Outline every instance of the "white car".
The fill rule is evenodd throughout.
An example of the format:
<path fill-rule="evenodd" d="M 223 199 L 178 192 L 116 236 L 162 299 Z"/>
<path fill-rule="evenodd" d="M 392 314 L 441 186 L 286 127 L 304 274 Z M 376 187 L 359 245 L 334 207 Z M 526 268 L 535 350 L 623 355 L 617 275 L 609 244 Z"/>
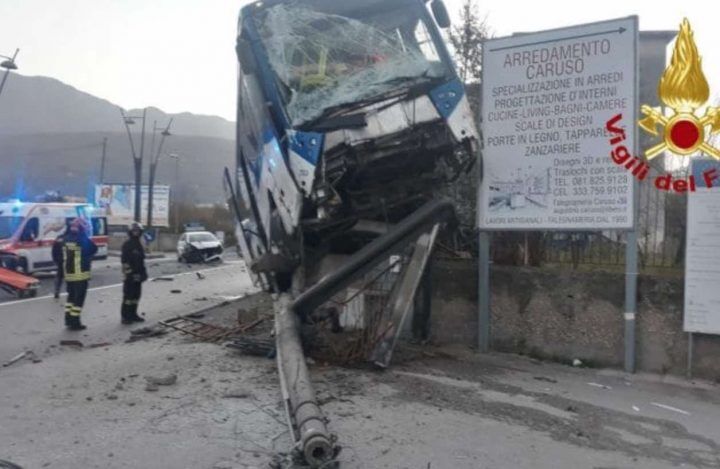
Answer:
<path fill-rule="evenodd" d="M 179 238 L 177 246 L 178 262 L 209 262 L 215 260 L 219 260 L 223 250 L 222 244 L 214 234 L 206 231 L 199 231 L 195 232 L 189 232 L 185 233 Z"/>

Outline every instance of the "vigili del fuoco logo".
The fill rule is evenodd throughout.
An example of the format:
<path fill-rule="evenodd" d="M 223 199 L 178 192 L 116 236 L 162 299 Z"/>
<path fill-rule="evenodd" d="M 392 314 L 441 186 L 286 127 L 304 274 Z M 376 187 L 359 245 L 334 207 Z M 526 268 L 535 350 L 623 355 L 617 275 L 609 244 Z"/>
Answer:
<path fill-rule="evenodd" d="M 619 126 L 622 120 L 622 114 L 617 115 L 608 121 L 606 127 L 611 137 L 610 142 L 613 146 L 611 157 L 616 164 L 623 166 L 641 181 L 647 177 L 650 167 L 647 161 L 651 160 L 666 151 L 677 156 L 687 156 L 695 154 L 705 154 L 720 161 L 720 150 L 708 144 L 708 138 L 712 135 L 720 132 L 720 107 L 707 107 L 701 116 L 699 109 L 706 105 L 710 94 L 709 86 L 702 69 L 702 60 L 695 43 L 689 21 L 685 18 L 681 25 L 670 63 L 661 77 L 658 88 L 659 98 L 671 113 L 669 116 L 648 105 L 642 105 L 641 110 L 645 117 L 639 121 L 639 126 L 646 132 L 663 140 L 645 151 L 646 161 L 631 155 L 630 151 L 622 144 L 626 137 L 624 129 Z M 658 189 L 679 192 L 695 191 L 698 183 L 692 175 L 687 179 L 676 179 L 669 173 L 655 178 L 654 184 Z M 711 187 L 720 176 L 715 169 L 709 169 L 702 174 L 704 186 Z"/>

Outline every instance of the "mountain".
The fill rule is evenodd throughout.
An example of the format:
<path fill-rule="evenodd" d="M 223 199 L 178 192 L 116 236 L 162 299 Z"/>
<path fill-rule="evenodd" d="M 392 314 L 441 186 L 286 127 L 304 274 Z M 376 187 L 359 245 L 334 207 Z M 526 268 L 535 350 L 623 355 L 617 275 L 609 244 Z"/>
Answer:
<path fill-rule="evenodd" d="M 81 91 L 52 78 L 36 76 L 30 77 L 13 73 L 9 78 L 0 98 L 0 136 L 5 135 L 54 133 L 113 132 L 125 132 L 118 105 Z M 152 106 L 148 109 L 147 128 L 152 130 L 153 121 L 157 120 L 159 125 L 166 123 L 170 117 L 174 118 L 172 130 L 173 134 L 221 138 L 234 140 L 235 134 L 234 123 L 216 116 L 195 115 L 190 113 L 168 114 Z M 142 110 L 128 110 L 128 115 L 140 115 Z"/>
<path fill-rule="evenodd" d="M 57 190 L 66 195 L 85 196 L 92 193 L 92 186 L 99 182 L 103 139 L 108 138 L 104 182 L 133 182 L 133 172 L 130 144 L 117 105 L 74 88 L 52 78 L 24 76 L 12 73 L 0 98 L 0 197 L 18 197 L 30 199 L 47 191 Z M 184 202 L 211 203 L 224 201 L 222 178 L 223 169 L 234 164 L 234 123 L 219 117 L 189 114 L 167 114 L 157 108 L 148 108 L 143 180 L 147 181 L 149 156 L 151 152 L 153 119 L 160 125 L 173 118 L 172 135 L 166 139 L 163 152 L 177 153 L 180 157 L 176 182 L 175 160 L 165 159 L 159 165 L 157 184 L 170 184 L 175 195 Z M 140 145 L 140 119 L 131 128 L 137 153 Z M 131 110 L 127 114 L 138 115 L 143 111 Z"/>

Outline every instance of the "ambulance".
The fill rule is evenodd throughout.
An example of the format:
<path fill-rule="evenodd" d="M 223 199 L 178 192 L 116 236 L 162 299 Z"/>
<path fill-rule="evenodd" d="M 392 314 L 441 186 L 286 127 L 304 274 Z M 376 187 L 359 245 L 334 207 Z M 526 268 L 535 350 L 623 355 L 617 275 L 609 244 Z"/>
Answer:
<path fill-rule="evenodd" d="M 29 274 L 37 272 L 56 270 L 52 257 L 52 246 L 57 237 L 64 234 L 70 222 L 78 216 L 86 219 L 92 230 L 89 235 L 98 248 L 96 259 L 108 258 L 108 243 L 107 220 L 104 210 L 82 203 L 26 203 L 19 201 L 13 201 L 6 203 L 0 203 L 0 266 Z"/>

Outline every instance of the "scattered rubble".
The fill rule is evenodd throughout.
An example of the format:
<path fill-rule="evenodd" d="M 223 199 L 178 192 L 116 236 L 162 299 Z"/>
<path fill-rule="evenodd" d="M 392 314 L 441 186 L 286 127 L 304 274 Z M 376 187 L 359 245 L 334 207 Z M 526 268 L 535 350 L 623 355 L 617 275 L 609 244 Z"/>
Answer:
<path fill-rule="evenodd" d="M 587 384 L 590 386 L 597 387 L 603 389 L 611 390 L 613 388 L 610 386 L 601 384 L 593 382 L 588 382 Z"/>
<path fill-rule="evenodd" d="M 152 279 L 152 282 L 157 282 L 161 281 L 170 282 L 174 281 L 174 278 L 172 277 L 167 276 L 163 277 L 159 277 Z"/>
<path fill-rule="evenodd" d="M 557 383 L 558 381 L 556 379 L 544 377 L 545 376 L 537 376 L 533 377 L 534 380 L 547 382 L 552 383 Z"/>
<path fill-rule="evenodd" d="M 75 340 L 61 340 L 60 343 L 61 346 L 66 346 L 82 348 L 84 345 L 81 341 Z"/>
<path fill-rule="evenodd" d="M 233 399 L 244 399 L 251 398 L 252 396 L 249 392 L 243 391 L 239 391 L 237 392 L 233 392 L 224 394 L 222 398 Z"/>
<path fill-rule="evenodd" d="M 171 374 L 160 376 L 145 376 L 145 380 L 146 380 L 148 384 L 153 384 L 157 386 L 170 386 L 176 384 L 178 378 L 176 374 L 172 373 Z"/>
<path fill-rule="evenodd" d="M 153 326 L 149 327 L 145 327 L 137 329 L 130 331 L 131 336 L 126 342 L 130 343 L 148 338 L 161 336 L 166 334 L 168 332 L 161 327 Z"/>
<path fill-rule="evenodd" d="M 275 350 L 275 340 L 270 338 L 252 337 L 236 337 L 230 342 L 226 344 L 227 347 L 239 350 L 243 353 L 249 355 L 263 357 L 270 357 Z"/>
<path fill-rule="evenodd" d="M 223 340 L 232 335 L 241 331 L 241 327 L 237 327 L 233 329 L 213 325 L 193 319 L 188 316 L 178 316 L 158 323 L 163 327 L 170 328 L 203 341 L 216 342 Z"/>
<path fill-rule="evenodd" d="M 99 343 L 95 343 L 88 346 L 88 348 L 92 349 L 93 348 L 100 348 L 107 347 L 113 345 L 109 342 L 103 342 Z"/>
<path fill-rule="evenodd" d="M 3 364 L 3 367 L 7 367 L 12 365 L 22 360 L 23 359 L 27 358 L 33 361 L 33 363 L 39 363 L 41 360 L 38 359 L 32 351 L 26 351 L 19 354 Z"/>

